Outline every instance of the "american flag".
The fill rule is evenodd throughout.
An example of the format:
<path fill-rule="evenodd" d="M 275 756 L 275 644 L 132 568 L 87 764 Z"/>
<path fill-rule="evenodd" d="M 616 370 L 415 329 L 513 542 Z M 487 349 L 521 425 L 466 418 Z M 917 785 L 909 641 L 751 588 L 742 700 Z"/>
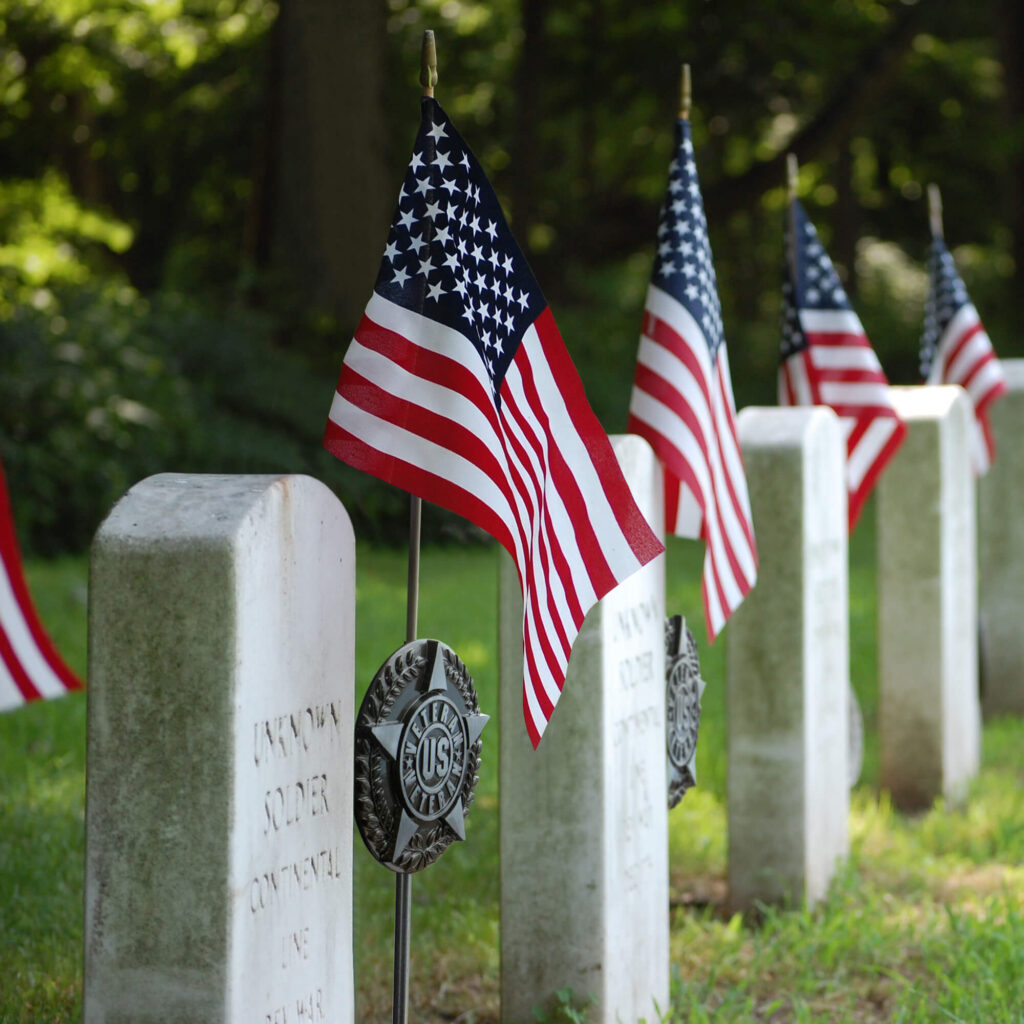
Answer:
<path fill-rule="evenodd" d="M 702 539 L 706 543 L 702 587 L 708 637 L 713 640 L 756 581 L 757 559 L 746 480 L 736 431 L 735 408 L 715 275 L 688 120 L 677 122 L 675 157 L 670 166 L 669 183 L 659 219 L 657 253 L 646 300 L 627 430 L 647 438 L 665 466 L 666 528 L 676 535 Z"/>
<path fill-rule="evenodd" d="M 987 414 L 988 406 L 1007 391 L 1004 374 L 976 310 L 956 269 L 952 256 L 940 236 L 934 234 L 928 257 L 929 289 L 925 305 L 925 316 L 921 341 L 921 374 L 926 384 L 959 384 L 967 390 L 974 408 L 975 418 L 973 461 L 976 475 L 984 475 L 995 455 L 995 444 Z"/>
<path fill-rule="evenodd" d="M 830 260 L 800 202 L 791 200 L 783 294 L 783 316 L 779 388 L 780 405 L 826 405 L 838 414 L 847 445 L 848 526 L 852 530 L 875 482 L 906 436 L 906 427 L 896 414 L 884 372 Z"/>
<path fill-rule="evenodd" d="M 478 163 L 437 102 L 423 98 L 421 124 L 372 297 L 345 356 L 324 439 L 325 447 L 343 461 L 465 516 L 497 538 L 516 561 L 524 598 L 524 713 L 530 739 L 537 746 L 561 692 L 571 649 L 587 610 L 616 585 L 664 550 L 634 502 L 607 438 L 587 402 L 577 374 L 539 288 L 507 226 L 498 201 Z"/>
<path fill-rule="evenodd" d="M 24 579 L 4 475 L 0 466 L 0 711 L 11 709 L 30 701 L 60 696 L 69 691 L 82 689 L 82 683 L 62 660 L 45 632 L 34 607 Z"/>

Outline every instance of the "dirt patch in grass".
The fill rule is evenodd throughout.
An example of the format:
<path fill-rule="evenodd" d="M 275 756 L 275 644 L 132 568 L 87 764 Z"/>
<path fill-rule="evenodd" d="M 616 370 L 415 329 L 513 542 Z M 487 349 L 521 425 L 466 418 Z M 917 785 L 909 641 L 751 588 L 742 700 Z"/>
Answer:
<path fill-rule="evenodd" d="M 991 863 L 980 865 L 971 865 L 959 870 L 954 870 L 937 884 L 935 892 L 936 898 L 947 904 L 960 904 L 963 909 L 968 909 L 979 898 L 985 898 L 1012 889 L 1024 892 L 1024 869 L 1013 867 L 998 863 Z"/>
<path fill-rule="evenodd" d="M 724 877 L 717 875 L 693 875 L 680 872 L 672 872 L 670 879 L 670 905 L 671 909 L 708 910 L 716 917 L 727 920 L 728 884 Z"/>

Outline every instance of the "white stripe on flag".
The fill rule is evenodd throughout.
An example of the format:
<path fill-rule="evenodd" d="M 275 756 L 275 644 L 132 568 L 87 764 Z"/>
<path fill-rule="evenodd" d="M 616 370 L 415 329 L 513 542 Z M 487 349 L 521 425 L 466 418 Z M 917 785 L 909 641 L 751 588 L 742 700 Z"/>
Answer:
<path fill-rule="evenodd" d="M 946 378 L 950 383 L 962 383 L 966 381 L 979 363 L 992 353 L 990 341 L 983 330 L 979 330 L 972 337 L 965 342 L 947 369 Z"/>
<path fill-rule="evenodd" d="M 817 310 L 799 309 L 799 316 L 800 323 L 805 333 L 810 334 L 818 333 L 823 334 L 842 334 L 863 336 L 865 332 L 859 319 L 854 311 L 838 309 L 832 310 Z"/>
<path fill-rule="evenodd" d="M 707 453 L 702 449 L 699 440 L 676 410 L 667 406 L 647 392 L 634 389 L 631 404 L 631 411 L 635 417 L 650 426 L 668 440 L 679 453 L 694 474 L 705 505 L 704 522 L 707 542 L 714 555 L 714 565 L 720 584 L 731 607 L 736 607 L 743 597 L 741 586 L 734 576 L 725 547 L 729 545 L 751 580 L 754 570 L 745 535 L 726 487 L 714 429 L 711 425 L 703 393 L 697 389 L 695 393 L 679 379 L 680 371 L 685 378 L 690 376 L 681 363 L 655 342 L 643 336 L 641 340 L 641 351 L 648 349 L 661 350 L 665 355 L 652 356 L 648 350 L 639 360 L 646 365 L 664 365 L 670 372 L 677 371 L 672 384 L 692 396 L 691 407 L 702 424 L 708 441 Z M 713 381 L 708 381 L 713 402 L 720 403 L 720 397 Z"/>
<path fill-rule="evenodd" d="M 831 370 L 869 372 L 881 372 L 881 366 L 873 350 L 869 346 L 851 342 L 843 345 L 811 345 L 810 351 L 814 365 L 820 369 Z"/>
<path fill-rule="evenodd" d="M 745 579 L 751 584 L 756 577 L 756 568 L 741 518 L 745 514 L 749 523 L 749 499 L 745 493 L 745 474 L 742 469 L 741 457 L 733 444 L 724 397 L 716 379 L 713 388 L 714 417 L 718 425 L 716 432 L 712 463 L 717 499 L 721 508 L 729 546 Z M 744 499 L 737 493 L 738 509 L 733 500 L 731 491 L 744 493 Z M 728 459 L 732 459 L 734 468 L 730 470 Z M 737 587 L 742 587 L 742 581 L 736 579 Z M 738 599 L 742 602 L 742 591 Z"/>
<path fill-rule="evenodd" d="M 780 369 L 793 392 L 795 399 L 795 404 L 799 406 L 807 406 L 815 404 L 814 398 L 806 370 L 803 351 L 798 351 L 787 358 Z M 784 388 L 780 388 L 780 394 L 784 400 L 781 404 L 788 404 L 788 395 Z"/>
<path fill-rule="evenodd" d="M 39 648 L 16 596 L 7 573 L 6 566 L 0 563 L 0 619 L 16 660 L 20 663 L 29 679 L 43 698 L 60 697 L 68 691 Z M 25 701 L 15 686 L 19 704 Z"/>
<path fill-rule="evenodd" d="M 576 542 L 576 533 L 558 488 L 546 487 L 543 492 L 534 493 L 534 509 L 544 509 L 550 519 L 550 528 L 543 520 L 543 515 L 533 516 L 534 544 L 543 535 L 549 551 L 558 550 L 567 562 L 574 592 L 579 603 L 585 608 L 594 603 L 596 598 L 583 557 Z M 530 481 L 543 486 L 543 471 L 537 460 L 536 453 L 523 427 L 528 428 L 533 438 L 543 445 L 543 438 L 537 436 L 541 429 L 525 398 L 520 372 L 513 362 L 506 376 L 507 391 L 510 401 L 506 401 L 502 421 L 509 435 L 514 437 L 526 454 L 528 465 L 519 469 Z M 579 626 L 573 620 L 560 574 L 552 573 L 549 580 L 557 607 L 558 617 L 566 636 L 572 637 Z"/>
<path fill-rule="evenodd" d="M 751 508 L 739 440 L 735 430 L 736 408 L 731 382 L 731 369 L 727 349 L 723 343 L 718 352 L 718 380 L 724 403 L 728 408 L 730 415 L 724 426 L 729 427 L 724 432 L 722 442 L 726 457 L 728 471 L 736 486 L 737 498 L 740 502 L 741 510 L 747 523 L 751 523 Z M 756 577 L 756 568 L 751 562 L 753 569 Z M 750 581 L 752 585 L 755 577 L 751 576 Z"/>
<path fill-rule="evenodd" d="M 0 660 L 0 713 L 20 706 L 25 703 L 25 699 L 15 684 L 5 664 Z"/>
<path fill-rule="evenodd" d="M 550 365 L 543 354 L 535 326 L 531 324 L 523 335 L 516 361 L 528 357 L 541 404 L 549 421 L 558 426 L 557 441 L 562 457 L 572 470 L 586 502 L 587 512 L 609 568 L 616 579 L 624 579 L 639 569 L 641 564 L 625 536 L 586 446 L 566 405 L 564 397 L 552 374 Z"/>
<path fill-rule="evenodd" d="M 976 407 L 983 402 L 984 398 L 992 389 L 1005 380 L 1005 376 L 1002 366 L 997 358 L 993 358 L 983 366 L 969 383 L 967 389 Z"/>
<path fill-rule="evenodd" d="M 389 455 L 400 445 L 405 460 L 447 480 L 479 498 L 505 523 L 516 542 L 517 551 L 521 552 L 518 540 L 519 533 L 515 517 L 504 494 L 492 479 L 474 463 L 427 438 L 398 426 L 391 421 L 381 419 L 353 404 L 336 392 L 331 407 L 330 418 L 375 450 Z"/>
<path fill-rule="evenodd" d="M 701 507 L 696 496 L 688 485 L 680 482 L 676 522 L 673 532 L 675 536 L 694 538 L 699 538 L 704 515 Z"/>
<path fill-rule="evenodd" d="M 872 468 L 877 458 L 893 436 L 900 428 L 900 421 L 893 417 L 877 417 L 873 418 L 853 449 L 848 453 L 847 468 L 847 476 L 851 494 L 858 490 L 867 474 Z M 856 422 L 850 419 L 851 426 Z"/>
<path fill-rule="evenodd" d="M 832 406 L 867 406 L 889 408 L 892 404 L 887 384 L 878 382 L 842 382 L 821 380 L 819 388 L 823 403 Z"/>

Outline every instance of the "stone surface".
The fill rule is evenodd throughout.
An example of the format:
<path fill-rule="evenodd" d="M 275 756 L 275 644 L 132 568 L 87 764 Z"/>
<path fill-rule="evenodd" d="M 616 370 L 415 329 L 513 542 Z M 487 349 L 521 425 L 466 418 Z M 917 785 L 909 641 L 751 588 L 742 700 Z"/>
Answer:
<path fill-rule="evenodd" d="M 166 474 L 147 479 L 130 490 L 100 527 L 92 549 L 90 597 L 84 1024 L 347 1024 L 353 1020 L 351 925 L 352 749 L 354 650 L 354 537 L 345 509 L 323 485 L 305 476 L 193 476 Z"/>
<path fill-rule="evenodd" d="M 905 810 L 925 809 L 940 795 L 955 801 L 963 798 L 969 779 L 977 772 L 980 749 L 980 716 L 977 667 L 977 592 L 975 486 L 970 457 L 972 409 L 966 392 L 954 386 L 892 388 L 896 410 L 908 425 L 908 436 L 877 484 L 877 514 L 880 776 L 881 786 L 891 792 L 894 805 Z"/>
<path fill-rule="evenodd" d="M 982 709 L 986 716 L 1003 713 L 1024 714 L 1024 520 L 1024 359 L 1001 360 L 1009 392 L 990 407 L 989 417 L 998 450 L 989 472 L 978 482 L 979 635 Z"/>
<path fill-rule="evenodd" d="M 848 782 L 851 789 L 856 785 L 860 778 L 863 766 L 864 726 L 863 717 L 857 696 L 851 685 L 848 695 L 848 733 L 849 737 L 848 756 Z"/>
<path fill-rule="evenodd" d="M 848 748 L 849 640 L 845 449 L 837 417 L 829 408 L 745 408 L 738 421 L 759 556 L 758 582 L 726 626 L 727 662 L 729 874 L 730 902 L 734 908 L 748 908 L 756 901 L 809 904 L 824 896 L 837 864 L 848 853 Z"/>
<path fill-rule="evenodd" d="M 597 1024 L 659 1019 L 655 1006 L 667 1010 L 669 981 L 664 642 L 664 555 L 622 583 L 591 610 L 573 649 L 563 694 L 537 751 L 532 750 L 522 718 L 521 595 L 511 559 L 504 558 L 500 582 L 500 691 L 501 973 L 502 1021 L 509 1024 L 535 1021 L 534 1006 L 549 1009 L 557 991 L 570 986 L 579 998 L 594 997 L 587 1019 Z M 637 436 L 613 437 L 613 447 L 638 503 L 660 536 L 663 531 L 662 471 L 649 445 Z"/>

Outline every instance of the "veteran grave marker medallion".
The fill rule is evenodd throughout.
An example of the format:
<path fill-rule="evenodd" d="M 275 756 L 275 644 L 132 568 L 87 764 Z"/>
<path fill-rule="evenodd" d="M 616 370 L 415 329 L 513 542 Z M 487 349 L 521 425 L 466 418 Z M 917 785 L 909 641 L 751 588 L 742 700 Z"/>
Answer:
<path fill-rule="evenodd" d="M 355 820 L 366 846 L 377 860 L 398 873 L 413 873 L 433 863 L 455 839 L 465 839 L 464 818 L 472 801 L 480 759 L 480 734 L 489 717 L 480 713 L 473 682 L 462 662 L 450 648 L 436 640 L 416 640 L 401 647 L 380 667 L 366 694 L 356 721 L 355 762 Z"/>
<path fill-rule="evenodd" d="M 666 735 L 668 786 L 668 809 L 678 804 L 685 792 L 696 784 L 696 751 L 700 714 L 700 702 L 705 685 L 700 676 L 700 668 L 695 640 L 681 615 L 665 618 L 666 662 Z"/>

